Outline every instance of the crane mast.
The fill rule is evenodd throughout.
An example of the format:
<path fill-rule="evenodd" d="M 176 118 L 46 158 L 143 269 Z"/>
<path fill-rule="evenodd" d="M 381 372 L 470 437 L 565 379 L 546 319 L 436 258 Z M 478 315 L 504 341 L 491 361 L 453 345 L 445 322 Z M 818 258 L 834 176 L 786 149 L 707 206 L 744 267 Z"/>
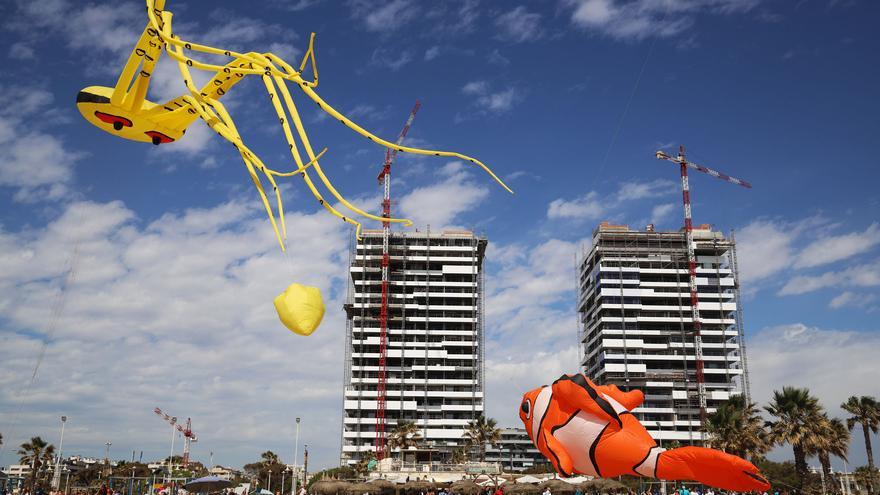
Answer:
<path fill-rule="evenodd" d="M 704 360 L 697 280 L 696 261 L 693 231 L 692 212 L 688 174 L 688 168 L 694 169 L 728 182 L 748 188 L 752 187 L 750 183 L 727 175 L 712 169 L 695 164 L 686 160 L 684 146 L 680 146 L 678 156 L 674 157 L 662 151 L 656 151 L 656 158 L 669 161 L 679 165 L 681 182 L 684 217 L 684 225 L 688 263 L 690 300 L 691 306 L 694 338 L 695 366 L 701 428 L 705 428 L 707 417 L 707 404 L 704 365 Z"/>
<path fill-rule="evenodd" d="M 382 170 L 376 179 L 383 185 L 383 219 L 383 238 L 381 268 L 381 303 L 379 317 L 380 332 L 379 341 L 379 373 L 377 386 L 375 454 L 377 460 L 384 459 L 386 452 L 386 441 L 385 428 L 387 364 L 387 329 L 388 313 L 390 249 L 390 223 L 387 219 L 391 218 L 390 174 L 391 166 L 398 153 L 399 149 L 387 149 Z M 405 138 L 420 106 L 417 100 L 395 144 L 400 146 Z"/>
<path fill-rule="evenodd" d="M 176 429 L 184 438 L 184 449 L 182 462 L 182 466 L 185 468 L 188 466 L 191 447 L 191 443 L 198 440 L 191 427 L 191 418 L 187 418 L 186 425 L 185 427 L 178 423 L 178 417 L 172 417 L 157 407 L 153 410 L 157 415 L 172 427 L 172 430 Z M 169 457 L 169 473 L 170 471 L 171 461 Z M 172 457 L 173 455 L 173 446 L 172 448 Z"/>

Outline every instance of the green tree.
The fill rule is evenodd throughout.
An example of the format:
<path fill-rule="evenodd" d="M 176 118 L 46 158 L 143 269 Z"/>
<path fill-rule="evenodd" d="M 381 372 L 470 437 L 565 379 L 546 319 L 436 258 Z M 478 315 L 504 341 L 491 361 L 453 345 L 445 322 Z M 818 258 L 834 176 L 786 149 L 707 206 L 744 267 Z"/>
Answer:
<path fill-rule="evenodd" d="M 418 445 L 422 439 L 420 431 L 417 425 L 411 421 L 398 421 L 396 426 L 392 431 L 388 443 L 389 449 L 400 449 L 402 459 L 405 450 Z"/>
<path fill-rule="evenodd" d="M 837 492 L 831 469 L 830 459 L 832 455 L 846 460 L 850 441 L 850 433 L 843 421 L 837 418 L 830 418 L 824 414 L 811 424 L 814 431 L 811 443 L 804 445 L 807 456 L 816 456 L 821 464 L 823 476 L 831 492 Z"/>
<path fill-rule="evenodd" d="M 767 438 L 767 433 L 764 428 L 764 422 L 755 403 L 746 403 L 745 396 L 737 395 L 732 397 L 713 414 L 708 418 L 707 429 L 710 438 L 709 446 L 741 457 L 753 459 L 766 453 L 770 448 Z"/>
<path fill-rule="evenodd" d="M 355 465 L 354 470 L 357 475 L 364 476 L 368 475 L 369 469 L 369 464 L 375 460 L 375 455 L 373 451 L 368 451 L 362 454 L 357 464 Z"/>
<path fill-rule="evenodd" d="M 794 464 L 790 461 L 782 462 L 776 462 L 768 460 L 764 458 L 759 458 L 755 460 L 755 464 L 768 481 L 771 483 L 773 491 L 777 490 L 781 493 L 790 492 L 795 489 L 801 484 Z"/>
<path fill-rule="evenodd" d="M 55 450 L 54 446 L 41 439 L 42 438 L 38 436 L 31 438 L 29 442 L 22 443 L 18 451 L 20 464 L 30 465 L 32 469 L 28 479 L 31 493 L 35 493 L 37 483 L 46 467 L 51 466 L 54 458 Z"/>
<path fill-rule="evenodd" d="M 788 444 L 792 447 L 799 484 L 798 488 L 802 490 L 808 479 L 809 474 L 806 461 L 807 449 L 819 442 L 813 423 L 822 419 L 822 409 L 816 398 L 811 395 L 808 389 L 785 386 L 782 391 L 774 391 L 773 400 L 764 408 L 777 420 L 766 422 L 769 429 L 768 438 L 772 444 Z"/>
<path fill-rule="evenodd" d="M 268 465 L 280 463 L 280 459 L 278 455 L 271 451 L 266 451 L 261 454 L 261 459 L 263 463 Z"/>
<path fill-rule="evenodd" d="M 841 404 L 841 408 L 851 414 L 851 417 L 847 419 L 847 426 L 851 431 L 857 423 L 862 426 L 866 451 L 867 455 L 868 466 L 871 470 L 875 470 L 870 433 L 877 433 L 880 426 L 880 404 L 874 397 L 868 396 L 860 396 L 862 397 L 851 396 L 845 403 Z"/>
<path fill-rule="evenodd" d="M 463 448 L 458 448 L 452 451 L 450 460 L 452 464 L 462 464 L 467 462 L 467 451 Z"/>
<path fill-rule="evenodd" d="M 862 487 L 867 487 L 869 493 L 873 486 L 876 484 L 878 475 L 877 470 L 868 466 L 860 466 L 854 470 L 853 475 L 856 484 Z"/>
<path fill-rule="evenodd" d="M 497 444 L 501 437 L 501 429 L 497 427 L 496 421 L 491 418 L 487 418 L 481 414 L 469 423 L 464 436 L 468 444 L 472 447 L 477 446 L 480 452 L 480 461 L 485 463 L 486 449 L 486 444 Z"/>

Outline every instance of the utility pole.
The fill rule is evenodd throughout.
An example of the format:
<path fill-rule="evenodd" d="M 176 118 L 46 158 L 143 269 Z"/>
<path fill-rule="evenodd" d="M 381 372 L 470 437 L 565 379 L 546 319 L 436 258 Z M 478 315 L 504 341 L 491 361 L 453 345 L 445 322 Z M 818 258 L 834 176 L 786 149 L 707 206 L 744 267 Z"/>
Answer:
<path fill-rule="evenodd" d="M 67 416 L 62 415 L 61 418 L 61 431 L 58 454 L 54 474 L 53 473 L 52 487 L 54 490 L 58 490 L 60 486 L 61 478 L 61 469 L 62 455 L 64 434 L 64 430 L 67 419 Z"/>

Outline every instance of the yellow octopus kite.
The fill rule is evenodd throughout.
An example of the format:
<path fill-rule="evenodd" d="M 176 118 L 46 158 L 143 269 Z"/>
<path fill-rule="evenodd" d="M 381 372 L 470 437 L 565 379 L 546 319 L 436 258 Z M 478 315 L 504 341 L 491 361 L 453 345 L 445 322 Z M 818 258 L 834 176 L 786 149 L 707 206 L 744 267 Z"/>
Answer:
<path fill-rule="evenodd" d="M 460 158 L 478 165 L 508 191 L 512 192 L 489 168 L 477 159 L 455 152 L 427 150 L 400 146 L 371 134 L 327 104 L 314 90 L 319 82 L 314 50 L 315 33 L 310 36 L 308 48 L 298 70 L 272 53 L 239 53 L 180 40 L 172 31 L 172 13 L 164 9 L 165 0 L 146 0 L 149 21 L 120 75 L 115 87 L 91 86 L 84 89 L 77 95 L 77 107 L 85 119 L 107 132 L 134 141 L 151 142 L 156 145 L 173 142 L 181 138 L 189 125 L 199 118 L 237 149 L 258 191 L 282 250 L 285 250 L 286 229 L 282 202 L 275 177 L 287 177 L 299 174 L 319 203 L 333 215 L 355 226 L 359 236 L 361 223 L 341 213 L 326 201 L 315 186 L 307 169 L 311 167 L 334 198 L 357 215 L 376 221 L 386 221 L 413 225 L 408 219 L 386 219 L 366 212 L 347 201 L 330 182 L 318 163 L 326 148 L 315 155 L 286 83 L 292 81 L 324 111 L 359 134 L 385 147 L 409 153 Z M 282 173 L 269 168 L 242 140 L 231 117 L 219 99 L 246 75 L 256 75 L 262 79 L 278 117 L 297 168 Z M 323 303 L 304 287 L 294 284 L 274 301 L 284 324 L 298 333 L 309 334 L 317 327 L 323 315 Z M 159 105 L 145 99 L 152 73 L 163 50 L 176 62 L 189 93 Z M 285 293 L 288 299 L 311 299 L 312 310 L 298 308 L 300 324 L 291 327 L 292 317 L 285 318 Z M 229 57 L 233 60 L 224 66 L 204 63 L 187 56 L 186 51 L 198 52 Z M 264 175 L 274 190 L 281 230 L 277 225 L 275 215 L 261 183 L 258 171 Z M 194 86 L 190 68 L 214 72 L 213 78 L 200 89 Z M 308 160 L 303 160 L 290 127 L 291 120 Z M 314 80 L 306 80 L 301 76 L 310 62 Z"/>

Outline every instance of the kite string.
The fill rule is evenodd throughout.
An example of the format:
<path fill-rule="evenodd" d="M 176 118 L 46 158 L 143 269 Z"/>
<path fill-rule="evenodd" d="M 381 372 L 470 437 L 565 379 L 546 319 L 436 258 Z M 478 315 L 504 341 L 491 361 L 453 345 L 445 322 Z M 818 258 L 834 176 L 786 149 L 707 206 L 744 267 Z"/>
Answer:
<path fill-rule="evenodd" d="M 603 175 L 611 152 L 615 145 L 616 141 L 624 123 L 639 86 L 655 47 L 658 37 L 659 36 L 655 35 L 639 71 L 622 113 L 616 125 L 610 141 L 602 160 L 599 171 L 595 176 L 597 181 Z M 665 20 L 669 11 L 668 5 L 659 23 L 662 24 Z"/>
<path fill-rule="evenodd" d="M 5 428 L 9 439 L 0 446 L 0 460 L 5 455 L 7 446 L 10 445 L 9 440 L 14 441 L 17 423 L 22 411 L 25 397 L 28 396 L 35 382 L 49 345 L 53 340 L 66 303 L 66 294 L 75 281 L 76 277 L 76 267 L 79 255 L 80 240 L 74 244 L 73 251 L 65 264 L 66 268 L 62 282 L 52 307 L 45 337 L 42 341 L 30 379 L 21 387 L 17 395 L 17 405 Z"/>

